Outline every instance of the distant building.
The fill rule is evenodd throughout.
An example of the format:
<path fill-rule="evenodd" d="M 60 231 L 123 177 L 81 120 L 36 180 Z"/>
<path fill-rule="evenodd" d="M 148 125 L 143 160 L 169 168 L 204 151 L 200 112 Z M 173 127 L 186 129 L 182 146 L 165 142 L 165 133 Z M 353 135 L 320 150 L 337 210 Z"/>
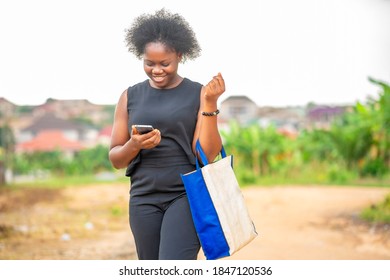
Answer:
<path fill-rule="evenodd" d="M 68 140 L 73 141 L 77 141 L 82 143 L 87 146 L 95 144 L 95 141 L 98 134 L 98 130 L 94 128 L 67 120 L 56 117 L 54 114 L 46 114 L 35 120 L 34 120 L 32 124 L 22 129 L 16 137 L 18 143 L 27 141 L 31 140 L 35 137 L 42 132 L 47 131 L 59 130 Z"/>
<path fill-rule="evenodd" d="M 319 106 L 315 106 L 307 110 L 306 117 L 307 122 L 306 126 L 309 128 L 315 128 L 328 129 L 335 118 L 340 116 L 345 113 L 348 109 L 350 107 L 346 106 L 334 106 L 323 105 Z"/>
<path fill-rule="evenodd" d="M 96 105 L 84 99 L 76 100 L 68 100 L 48 99 L 44 104 L 36 106 L 18 106 L 0 96 L 0 125 L 4 125 L 5 120 L 12 129 L 17 143 L 31 141 L 44 132 L 56 130 L 61 132 L 67 140 L 80 143 L 87 148 L 98 144 L 109 145 L 112 127 L 112 121 L 115 105 Z M 218 125 L 220 130 L 229 131 L 229 121 L 235 120 L 244 126 L 252 124 L 258 124 L 263 127 L 272 125 L 280 132 L 292 137 L 298 134 L 304 128 L 329 128 L 332 121 L 350 108 L 346 106 L 331 106 L 311 104 L 305 107 L 276 107 L 266 106 L 260 107 L 248 97 L 243 95 L 232 95 L 222 101 L 219 108 Z"/>
<path fill-rule="evenodd" d="M 80 142 L 76 141 L 70 140 L 64 135 L 62 131 L 58 130 L 45 130 L 38 133 L 33 139 L 20 143 L 16 145 L 16 153 L 22 153 L 45 152 L 60 151 L 64 153 L 65 157 L 72 158 L 75 153 L 83 149 L 84 147 Z"/>
<path fill-rule="evenodd" d="M 220 111 L 220 115 L 219 117 L 221 122 L 226 122 L 233 119 L 237 121 L 242 124 L 247 124 L 251 122 L 256 121 L 257 117 L 257 110 L 258 108 L 256 103 L 246 96 L 240 95 L 231 96 L 221 102 Z"/>
<path fill-rule="evenodd" d="M 286 133 L 297 134 L 299 130 L 303 127 L 305 115 L 304 109 L 300 107 L 284 107 L 280 108 L 274 107 L 258 107 L 258 122 L 261 127 L 266 127 L 271 125 Z"/>
<path fill-rule="evenodd" d="M 112 127 L 113 129 L 112 125 L 109 125 L 100 130 L 97 139 L 97 143 L 103 145 L 109 145 L 111 141 Z"/>

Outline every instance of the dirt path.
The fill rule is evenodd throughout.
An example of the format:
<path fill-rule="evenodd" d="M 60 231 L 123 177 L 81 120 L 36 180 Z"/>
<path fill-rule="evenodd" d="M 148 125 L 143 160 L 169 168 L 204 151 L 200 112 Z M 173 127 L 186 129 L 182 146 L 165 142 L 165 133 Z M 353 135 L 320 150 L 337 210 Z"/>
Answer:
<path fill-rule="evenodd" d="M 361 209 L 371 204 L 382 200 L 386 194 L 390 192 L 390 189 L 365 188 L 308 187 L 274 187 L 270 188 L 250 188 L 244 190 L 244 196 L 248 202 L 249 210 L 260 234 L 254 241 L 235 255 L 230 259 L 273 259 L 277 260 L 284 259 L 390 259 L 390 227 L 377 227 L 368 225 L 357 218 Z"/>
<path fill-rule="evenodd" d="M 266 259 L 270 260 L 299 259 L 390 259 L 390 226 L 376 226 L 365 223 L 358 219 L 358 214 L 361 209 L 383 199 L 390 192 L 390 188 L 328 187 L 294 187 L 245 188 L 243 192 L 250 212 L 259 233 L 257 238 L 235 255 L 226 259 Z M 0 259 L 136 259 L 134 244 L 128 225 L 127 212 L 128 186 L 124 184 L 81 187 L 70 188 L 60 191 L 0 192 Z M 199 259 L 205 258 L 200 254 Z"/>

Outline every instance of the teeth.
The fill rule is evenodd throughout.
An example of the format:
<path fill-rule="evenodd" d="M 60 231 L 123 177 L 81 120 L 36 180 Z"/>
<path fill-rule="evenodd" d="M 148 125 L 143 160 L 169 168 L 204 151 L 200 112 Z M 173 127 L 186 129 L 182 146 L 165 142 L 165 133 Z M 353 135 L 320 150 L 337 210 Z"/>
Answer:
<path fill-rule="evenodd" d="M 164 77 L 154 77 L 154 79 L 156 82 L 160 82 L 164 80 Z"/>

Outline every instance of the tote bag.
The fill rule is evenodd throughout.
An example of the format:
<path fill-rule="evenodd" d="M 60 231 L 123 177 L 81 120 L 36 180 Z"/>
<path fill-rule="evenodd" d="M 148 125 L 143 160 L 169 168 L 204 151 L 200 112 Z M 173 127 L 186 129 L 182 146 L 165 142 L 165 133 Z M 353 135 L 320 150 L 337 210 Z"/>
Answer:
<path fill-rule="evenodd" d="M 256 229 L 249 215 L 247 208 L 232 167 L 232 155 L 226 156 L 223 146 L 221 152 L 221 159 L 212 163 L 208 163 L 207 159 L 202 149 L 198 140 L 196 144 L 196 149 L 204 165 L 203 167 L 199 167 L 198 159 L 196 159 L 196 170 L 186 174 L 180 174 L 185 187 L 194 223 L 204 253 L 207 260 L 213 260 L 232 255 L 253 240 L 257 235 Z"/>

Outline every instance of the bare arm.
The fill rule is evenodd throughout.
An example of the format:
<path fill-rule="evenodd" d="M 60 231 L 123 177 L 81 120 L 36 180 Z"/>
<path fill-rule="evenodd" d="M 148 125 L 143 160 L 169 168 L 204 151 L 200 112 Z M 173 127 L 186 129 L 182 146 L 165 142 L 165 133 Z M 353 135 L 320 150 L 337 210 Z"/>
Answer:
<path fill-rule="evenodd" d="M 128 125 L 127 98 L 127 91 L 124 91 L 121 96 L 117 104 L 115 111 L 113 127 L 112 131 L 110 149 L 109 154 L 109 158 L 113 166 L 118 169 L 127 167 L 130 162 L 137 156 L 141 149 L 148 149 L 153 148 L 159 144 L 161 139 L 160 131 L 156 129 L 146 134 L 140 135 L 133 126 L 131 135 L 129 134 Z"/>
<path fill-rule="evenodd" d="M 217 116 L 204 116 L 200 113 L 205 112 L 213 112 L 217 110 L 217 102 L 219 97 L 225 90 L 225 84 L 221 74 L 219 72 L 207 85 L 202 88 L 201 94 L 200 109 L 198 113 L 198 120 L 196 128 L 192 145 L 194 152 L 195 150 L 196 141 L 198 138 L 203 149 L 209 162 L 213 161 L 220 151 L 222 146 L 222 141 L 218 129 L 217 120 Z"/>

